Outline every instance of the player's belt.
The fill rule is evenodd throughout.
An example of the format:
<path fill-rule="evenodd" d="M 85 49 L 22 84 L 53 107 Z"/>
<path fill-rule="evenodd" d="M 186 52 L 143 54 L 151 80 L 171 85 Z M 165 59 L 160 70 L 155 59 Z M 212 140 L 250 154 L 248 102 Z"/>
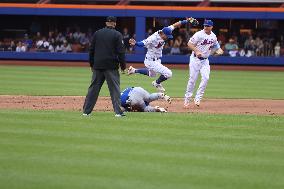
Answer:
<path fill-rule="evenodd" d="M 148 56 L 144 57 L 148 60 L 156 61 L 157 60 L 162 59 L 159 57 L 160 58 L 150 57 L 146 57 Z"/>
<path fill-rule="evenodd" d="M 208 58 L 198 57 L 194 54 L 194 57 L 196 57 L 201 60 L 206 60 Z"/>

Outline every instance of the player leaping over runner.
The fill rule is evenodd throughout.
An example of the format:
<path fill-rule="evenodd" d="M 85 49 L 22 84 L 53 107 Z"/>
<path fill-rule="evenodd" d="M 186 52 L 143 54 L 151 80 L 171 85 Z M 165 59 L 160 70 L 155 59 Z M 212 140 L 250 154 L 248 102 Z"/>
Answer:
<path fill-rule="evenodd" d="M 128 75 L 130 75 L 136 73 L 142 74 L 151 77 L 155 77 L 158 72 L 161 76 L 156 80 L 152 82 L 152 85 L 157 88 L 158 92 L 165 92 L 165 90 L 161 83 L 166 80 L 172 77 L 172 71 L 166 67 L 161 64 L 161 60 L 163 47 L 167 39 L 171 39 L 173 38 L 172 33 L 173 30 L 187 23 L 191 23 L 193 26 L 198 25 L 198 21 L 196 19 L 192 18 L 186 18 L 188 19 L 177 22 L 170 26 L 166 27 L 163 28 L 163 29 L 156 32 L 147 38 L 139 42 L 137 42 L 133 39 L 129 40 L 130 45 L 134 46 L 135 45 L 139 47 L 143 47 L 147 48 L 147 52 L 145 56 L 144 64 L 146 68 L 136 69 L 134 67 L 130 66 L 128 69 Z"/>

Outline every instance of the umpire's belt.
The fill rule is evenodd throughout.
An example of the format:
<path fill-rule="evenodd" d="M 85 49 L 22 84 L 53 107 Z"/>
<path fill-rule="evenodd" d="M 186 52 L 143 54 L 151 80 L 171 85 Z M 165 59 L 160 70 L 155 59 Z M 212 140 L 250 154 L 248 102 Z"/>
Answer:
<path fill-rule="evenodd" d="M 194 57 L 198 58 L 200 60 L 206 60 L 208 58 L 198 57 L 194 54 Z"/>
<path fill-rule="evenodd" d="M 161 57 L 157 58 L 159 57 L 146 57 L 148 56 L 144 57 L 148 60 L 155 61 L 161 59 Z"/>

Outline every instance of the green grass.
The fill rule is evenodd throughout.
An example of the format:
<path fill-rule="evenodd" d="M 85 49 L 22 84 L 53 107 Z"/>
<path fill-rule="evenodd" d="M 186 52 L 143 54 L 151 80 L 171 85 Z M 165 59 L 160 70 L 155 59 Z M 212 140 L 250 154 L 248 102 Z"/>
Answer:
<path fill-rule="evenodd" d="M 8 94 L 21 95 L 76 95 L 85 96 L 90 82 L 91 74 L 88 68 L 81 68 L 75 67 L 71 68 L 61 67 L 38 67 L 4 66 L 0 66 L 0 95 Z M 284 99 L 284 89 L 283 85 L 284 81 L 284 72 L 264 72 L 242 71 L 212 71 L 210 80 L 205 95 L 208 98 L 253 98 L 276 99 Z M 173 70 L 173 78 L 165 82 L 164 86 L 165 86 L 169 95 L 177 97 L 183 97 L 187 83 L 188 75 L 188 70 Z M 141 75 L 136 75 L 130 76 L 122 75 L 121 82 L 121 87 L 122 89 L 128 86 L 141 86 L 153 93 L 155 90 L 151 85 L 152 78 Z M 100 95 L 103 96 L 109 96 L 109 92 L 105 84 Z"/>
<path fill-rule="evenodd" d="M 124 118 L 114 118 L 112 113 L 95 112 L 92 117 L 82 117 L 79 112 L 50 111 L 0 110 L 0 188 L 42 189 L 53 188 L 67 189 L 76 188 L 143 189 L 182 189 L 186 188 L 199 189 L 217 189 L 224 188 L 237 189 L 244 188 L 249 189 L 284 188 L 284 116 L 256 116 L 189 114 L 167 114 L 133 113 Z"/>
<path fill-rule="evenodd" d="M 237 189 L 243 188 L 248 189 L 284 188 L 284 116 L 225 115 L 190 114 L 129 113 L 127 117 L 120 119 L 114 117 L 112 112 L 96 112 L 90 117 L 82 117 L 80 112 L 58 111 L 0 110 L 0 188 L 6 189 L 50 189 L 90 188 L 129 189 L 180 189 L 188 188 L 197 189 L 218 189 L 222 188 Z M 0 95 L 85 95 L 89 84 L 91 75 L 88 68 L 30 67 L 12 66 L 0 66 Z M 206 98 L 253 98 L 284 99 L 284 72 L 212 71 L 206 94 Z M 174 77 L 164 84 L 170 96 L 183 97 L 188 75 L 188 70 L 173 70 Z M 153 78 L 137 75 L 128 77 L 122 74 L 121 83 L 121 88 L 128 86 L 142 86 L 151 92 L 155 91 L 151 85 Z M 110 95 L 105 85 L 101 92 L 101 97 Z"/>

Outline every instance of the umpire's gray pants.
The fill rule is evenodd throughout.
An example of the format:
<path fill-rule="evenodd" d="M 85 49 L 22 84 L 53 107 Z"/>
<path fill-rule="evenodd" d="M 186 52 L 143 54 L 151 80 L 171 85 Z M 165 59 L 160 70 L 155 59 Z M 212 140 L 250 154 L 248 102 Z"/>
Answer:
<path fill-rule="evenodd" d="M 107 70 L 94 70 L 93 73 L 91 84 L 89 87 L 88 91 L 83 108 L 83 113 L 90 114 L 92 111 L 97 101 L 97 99 L 99 95 L 100 90 L 105 80 L 107 81 L 108 86 L 113 106 L 114 112 L 117 114 L 121 114 L 123 113 L 120 107 L 121 102 L 120 99 L 120 78 L 119 71 L 115 69 L 113 70 L 109 70 L 105 69 Z"/>

